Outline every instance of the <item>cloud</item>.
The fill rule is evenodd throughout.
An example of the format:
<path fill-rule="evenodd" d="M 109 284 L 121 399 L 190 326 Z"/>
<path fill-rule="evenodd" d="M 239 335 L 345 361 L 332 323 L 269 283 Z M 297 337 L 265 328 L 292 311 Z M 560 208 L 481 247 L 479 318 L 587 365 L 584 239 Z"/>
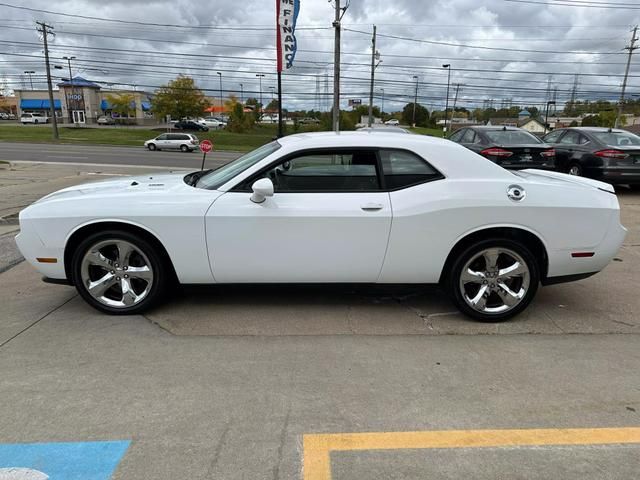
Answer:
<path fill-rule="evenodd" d="M 617 98 L 625 61 L 622 48 L 629 42 L 629 14 L 635 11 L 523 4 L 496 0 L 352 0 L 343 19 L 342 104 L 345 108 L 348 98 L 366 98 L 368 93 L 371 35 L 371 25 L 378 24 L 378 48 L 384 60 L 376 72 L 376 95 L 378 103 L 384 88 L 385 110 L 399 109 L 413 98 L 413 75 L 420 76 L 420 102 L 431 108 L 443 108 L 448 73 L 440 67 L 444 62 L 452 65 L 451 83 L 461 84 L 458 106 L 481 106 L 484 100 L 493 99 L 498 103 L 508 98 L 522 105 L 544 104 L 549 80 L 560 104 L 569 98 L 575 74 L 580 74 L 579 98 Z M 108 2 L 85 0 L 63 0 L 53 4 L 48 0 L 31 0 L 29 7 L 99 17 L 144 22 L 142 26 L 52 15 L 0 7 L 3 28 L 0 59 L 0 78 L 4 73 L 10 86 L 19 88 L 27 77 L 19 78 L 24 70 L 36 70 L 35 83 L 43 87 L 43 69 L 39 41 L 33 22 L 42 18 L 54 24 L 57 35 L 52 44 L 52 61 L 58 65 L 63 55 L 75 55 L 74 72 L 92 80 L 128 86 L 132 84 L 151 91 L 180 73 L 190 74 L 212 96 L 219 90 L 217 70 L 223 74 L 223 89 L 238 94 L 242 82 L 246 96 L 259 96 L 257 73 L 264 73 L 263 96 L 268 99 L 275 79 L 274 1 L 257 0 L 238 2 L 212 2 L 212 8 L 202 8 L 198 0 L 116 0 Z M 333 5 L 325 0 L 301 0 L 296 65 L 282 77 L 286 108 L 328 107 L 332 85 L 333 37 Z M 640 68 L 633 66 L 628 91 L 640 94 Z M 420 43 L 390 36 L 456 44 L 466 46 Z M 172 28 L 152 24 L 174 24 L 200 28 Z M 498 50 L 494 48 L 525 50 L 530 52 Z M 600 53 L 562 53 L 558 52 L 604 52 Z"/>

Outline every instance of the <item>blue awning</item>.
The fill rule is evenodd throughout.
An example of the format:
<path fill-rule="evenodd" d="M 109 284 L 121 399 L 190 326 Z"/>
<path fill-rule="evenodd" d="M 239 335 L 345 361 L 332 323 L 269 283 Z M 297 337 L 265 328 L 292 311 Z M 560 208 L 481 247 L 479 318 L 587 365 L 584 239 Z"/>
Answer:
<path fill-rule="evenodd" d="M 50 109 L 50 104 L 49 100 L 35 99 L 22 99 L 20 103 L 20 110 L 45 110 Z M 54 102 L 54 108 L 57 110 L 61 110 L 61 101 L 56 99 Z"/>
<path fill-rule="evenodd" d="M 103 110 L 107 110 L 111 108 L 111 107 L 108 101 L 103 99 L 101 102 L 100 107 Z"/>
<path fill-rule="evenodd" d="M 143 102 L 145 101 L 141 102 L 142 109 L 143 111 L 147 111 L 151 110 L 151 103 L 149 102 Z"/>

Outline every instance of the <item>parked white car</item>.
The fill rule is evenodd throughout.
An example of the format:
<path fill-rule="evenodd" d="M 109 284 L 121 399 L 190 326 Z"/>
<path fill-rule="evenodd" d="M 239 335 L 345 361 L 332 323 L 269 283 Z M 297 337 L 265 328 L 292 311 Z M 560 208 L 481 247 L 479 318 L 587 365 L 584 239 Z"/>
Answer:
<path fill-rule="evenodd" d="M 396 126 L 397 126 L 400 124 L 399 120 L 395 119 L 390 119 L 385 122 L 385 125 Z"/>
<path fill-rule="evenodd" d="M 214 129 L 221 129 L 226 127 L 227 123 L 217 118 L 213 117 L 207 117 L 203 118 L 200 118 L 195 121 L 204 126 Z"/>
<path fill-rule="evenodd" d="M 483 321 L 504 320 L 522 311 L 532 300 L 540 283 L 546 285 L 588 277 L 604 268 L 616 254 L 627 232 L 620 222 L 619 203 L 611 185 L 586 178 L 539 170 L 511 172 L 451 141 L 424 136 L 360 132 L 327 132 L 287 136 L 261 147 L 216 170 L 123 178 L 70 187 L 46 196 L 20 212 L 21 233 L 15 238 L 23 256 L 50 281 L 72 283 L 87 302 L 107 314 L 139 313 L 164 298 L 163 292 L 174 279 L 185 284 L 228 283 L 401 283 L 442 285 L 462 313 Z"/>
<path fill-rule="evenodd" d="M 148 140 L 144 142 L 144 147 L 151 151 L 160 150 L 180 150 L 183 152 L 191 152 L 199 148 L 199 140 L 196 135 L 187 133 L 164 133 L 153 139 Z"/>
<path fill-rule="evenodd" d="M 25 125 L 29 123 L 36 124 L 41 124 L 49 122 L 49 118 L 41 113 L 22 113 L 20 118 L 21 124 Z"/>

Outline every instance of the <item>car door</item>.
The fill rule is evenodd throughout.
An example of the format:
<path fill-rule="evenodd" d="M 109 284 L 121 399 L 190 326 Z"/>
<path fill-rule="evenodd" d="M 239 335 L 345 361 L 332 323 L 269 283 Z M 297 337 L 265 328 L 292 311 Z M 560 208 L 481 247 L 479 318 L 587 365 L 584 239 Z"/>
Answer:
<path fill-rule="evenodd" d="M 569 171 L 572 165 L 579 163 L 582 156 L 580 152 L 580 140 L 581 134 L 575 130 L 567 130 L 554 146 L 556 153 L 556 165 L 558 170 L 564 172 Z"/>
<path fill-rule="evenodd" d="M 166 149 L 168 144 L 168 134 L 163 134 L 161 135 L 157 136 L 154 142 L 157 148 L 162 149 Z"/>
<path fill-rule="evenodd" d="M 230 283 L 243 282 L 376 282 L 381 269 L 391 226 L 391 207 L 388 192 L 382 191 L 376 149 L 324 149 L 301 152 L 286 156 L 217 199 L 206 216 L 207 240 L 212 270 L 216 282 Z M 274 195 L 258 205 L 250 201 L 251 186 L 258 178 L 270 178 L 274 185 Z"/>
<path fill-rule="evenodd" d="M 478 153 L 483 149 L 480 143 L 481 139 L 479 135 L 475 131 L 471 129 L 466 129 L 465 132 L 460 141 L 461 144 L 467 148 L 477 153 Z"/>

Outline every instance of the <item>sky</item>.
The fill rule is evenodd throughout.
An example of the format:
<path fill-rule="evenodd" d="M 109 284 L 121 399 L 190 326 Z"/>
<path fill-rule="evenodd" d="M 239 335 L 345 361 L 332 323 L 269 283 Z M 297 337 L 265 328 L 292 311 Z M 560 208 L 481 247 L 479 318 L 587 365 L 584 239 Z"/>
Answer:
<path fill-rule="evenodd" d="M 559 106 L 568 101 L 577 78 L 577 99 L 618 99 L 633 25 L 640 23 L 640 5 L 630 0 L 394 0 L 351 0 L 342 19 L 341 106 L 346 109 L 349 98 L 369 102 L 372 25 L 377 25 L 377 47 L 382 61 L 375 71 L 374 103 L 388 112 L 399 110 L 414 99 L 417 77 L 418 101 L 430 110 L 443 108 L 449 83 L 449 104 L 471 109 L 492 103 L 495 109 L 507 104 L 542 107 L 555 97 Z M 30 88 L 29 77 L 22 72 L 31 70 L 35 88 L 45 88 L 41 39 L 35 29 L 35 20 L 51 23 L 57 36 L 50 41 L 52 64 L 65 66 L 65 70 L 52 70 L 59 77 L 68 76 L 63 56 L 74 56 L 71 73 L 98 82 L 105 88 L 134 88 L 151 92 L 179 74 L 191 75 L 208 96 L 219 97 L 221 72 L 223 96 L 262 97 L 266 105 L 276 90 L 275 53 L 275 0 L 224 1 L 220 0 L 57 0 L 11 0 L 0 3 L 0 77 L 7 89 Z M 298 50 L 294 66 L 283 73 L 283 106 L 289 110 L 330 108 L 333 86 L 334 3 L 323 0 L 301 0 L 296 34 Z M 640 94 L 640 50 L 636 51 L 631 66 L 627 95 Z M 451 64 L 450 73 L 441 65 Z"/>

